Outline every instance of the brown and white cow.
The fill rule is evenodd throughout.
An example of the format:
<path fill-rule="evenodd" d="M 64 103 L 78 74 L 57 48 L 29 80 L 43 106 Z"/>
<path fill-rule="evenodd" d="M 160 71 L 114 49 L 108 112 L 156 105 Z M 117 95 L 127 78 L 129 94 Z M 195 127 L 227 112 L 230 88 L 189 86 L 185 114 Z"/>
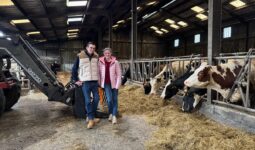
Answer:
<path fill-rule="evenodd" d="M 236 78 L 240 71 L 244 63 L 244 61 L 240 60 L 239 61 L 235 60 L 230 60 L 232 61 L 228 61 L 228 63 L 224 64 L 220 64 L 215 66 L 209 65 L 206 64 L 208 63 L 202 63 L 201 66 L 197 69 L 195 71 L 189 78 L 184 81 L 184 84 L 189 87 L 202 88 L 210 88 L 218 92 L 225 98 L 227 97 L 236 79 Z M 231 97 L 230 98 L 230 102 L 236 102 L 240 100 L 241 100 L 241 94 L 240 96 L 239 90 L 235 89 L 235 91 Z M 254 86 L 255 81 L 254 74 L 255 63 L 252 62 L 251 68 L 251 72 L 250 76 L 251 82 Z"/>

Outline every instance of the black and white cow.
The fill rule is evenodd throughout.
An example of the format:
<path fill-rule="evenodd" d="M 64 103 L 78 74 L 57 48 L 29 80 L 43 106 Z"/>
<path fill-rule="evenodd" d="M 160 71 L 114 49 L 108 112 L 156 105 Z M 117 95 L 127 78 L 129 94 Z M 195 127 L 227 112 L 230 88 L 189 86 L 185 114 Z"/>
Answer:
<path fill-rule="evenodd" d="M 175 80 L 169 79 L 169 80 L 165 86 L 165 87 L 160 97 L 164 99 L 169 99 L 175 95 L 176 95 L 178 91 L 184 88 L 184 82 L 188 77 L 194 73 L 196 67 L 197 68 L 200 64 L 200 62 L 194 61 L 196 62 L 191 62 L 190 64 L 186 66 L 187 69 L 185 73 L 181 76 Z"/>
<path fill-rule="evenodd" d="M 182 109 L 182 111 L 187 112 L 191 112 L 195 107 L 196 109 L 197 104 L 198 104 L 206 93 L 207 93 L 207 89 L 195 88 L 189 88 L 186 94 L 183 98 Z"/>
<path fill-rule="evenodd" d="M 191 69 L 191 66 L 184 74 L 175 80 L 174 81 L 170 80 L 168 82 L 165 87 L 165 88 L 162 93 L 161 96 L 161 98 L 165 99 L 169 99 L 170 98 L 177 94 L 177 93 L 179 90 L 184 88 L 184 82 L 190 75 L 194 73 Z"/>
<path fill-rule="evenodd" d="M 146 79 L 143 84 L 145 94 L 156 94 L 160 88 L 161 86 L 165 84 L 165 81 L 168 77 L 171 80 L 175 78 L 175 76 L 171 70 L 171 69 L 166 66 L 168 65 L 165 65 L 161 72 L 153 78 L 147 79 Z"/>
<path fill-rule="evenodd" d="M 128 81 L 126 80 L 131 77 L 130 72 L 130 66 L 122 76 L 121 86 L 122 85 L 126 85 L 124 84 Z"/>
<path fill-rule="evenodd" d="M 215 66 L 211 65 L 207 65 L 207 63 L 202 63 L 201 66 L 197 69 L 195 71 L 189 78 L 185 80 L 184 84 L 189 87 L 202 88 L 210 88 L 216 91 L 221 94 L 223 98 L 227 97 L 236 79 L 236 78 L 240 71 L 243 65 L 243 61 L 239 61 L 233 60 L 234 61 L 230 61 L 225 64 L 220 64 Z M 230 98 L 230 102 L 237 102 L 241 100 L 241 96 L 239 91 L 240 90 L 236 89 L 235 90 L 231 97 Z M 255 82 L 254 73 L 255 63 L 252 61 L 250 76 L 251 82 L 253 86 Z"/>

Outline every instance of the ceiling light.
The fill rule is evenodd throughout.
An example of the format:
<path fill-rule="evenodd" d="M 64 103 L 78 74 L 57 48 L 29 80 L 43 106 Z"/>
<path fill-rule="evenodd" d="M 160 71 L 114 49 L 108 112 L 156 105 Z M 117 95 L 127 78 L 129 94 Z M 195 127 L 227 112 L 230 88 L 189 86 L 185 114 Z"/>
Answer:
<path fill-rule="evenodd" d="M 160 8 L 165 8 L 169 6 L 171 4 L 177 0 L 173 0 L 171 1 Z"/>
<path fill-rule="evenodd" d="M 184 27 L 188 26 L 188 24 L 187 23 L 183 21 L 180 21 L 176 24 L 183 26 Z"/>
<path fill-rule="evenodd" d="M 74 32 L 76 33 L 67 33 L 67 36 L 77 35 L 79 33 Z"/>
<path fill-rule="evenodd" d="M 116 28 L 118 27 L 118 24 L 115 25 L 111 27 Z"/>
<path fill-rule="evenodd" d="M 12 1 L 10 0 L 1 0 L 0 4 L 0 8 L 2 6 L 13 6 L 14 5 Z"/>
<path fill-rule="evenodd" d="M 75 18 L 68 18 L 67 23 L 68 24 L 71 22 L 78 22 L 82 21 L 82 17 L 79 17 Z"/>
<path fill-rule="evenodd" d="M 197 14 L 196 17 L 202 20 L 202 21 L 207 20 L 208 17 L 206 15 L 202 14 Z"/>
<path fill-rule="evenodd" d="M 68 19 L 69 18 L 82 17 L 84 16 L 81 14 L 77 14 L 75 15 L 68 15 Z"/>
<path fill-rule="evenodd" d="M 46 39 L 42 39 L 40 40 L 34 40 L 38 42 L 43 42 L 48 41 Z"/>
<path fill-rule="evenodd" d="M 87 4 L 87 0 L 83 1 L 85 0 L 81 1 L 71 1 L 67 0 L 66 2 L 66 6 L 69 7 L 73 7 L 86 6 Z"/>
<path fill-rule="evenodd" d="M 154 30 L 158 30 L 159 29 L 155 26 L 151 26 L 150 28 Z"/>
<path fill-rule="evenodd" d="M 159 34 L 163 34 L 163 32 L 159 30 L 154 31 Z"/>
<path fill-rule="evenodd" d="M 9 41 L 13 40 L 9 37 L 5 38 Z"/>
<path fill-rule="evenodd" d="M 175 22 L 176 21 L 169 19 L 167 19 L 164 21 L 170 24 L 174 24 Z"/>
<path fill-rule="evenodd" d="M 29 32 L 27 33 L 28 37 L 30 35 L 40 34 L 40 31 L 34 31 L 33 32 Z"/>
<path fill-rule="evenodd" d="M 68 38 L 75 38 L 79 36 L 76 35 L 70 35 L 72 36 L 68 36 Z"/>
<path fill-rule="evenodd" d="M 146 19 L 152 16 L 158 12 L 156 11 L 153 12 L 149 14 L 144 15 L 144 16 L 141 18 Z"/>
<path fill-rule="evenodd" d="M 5 35 L 1 30 L 0 33 L 0 37 L 4 37 Z"/>
<path fill-rule="evenodd" d="M 172 24 L 169 26 L 177 30 L 178 29 L 181 27 L 175 24 Z"/>
<path fill-rule="evenodd" d="M 148 3 L 145 5 L 151 6 L 149 5 L 154 5 L 156 2 L 157 1 L 153 1 Z"/>
<path fill-rule="evenodd" d="M 120 20 L 116 23 L 121 24 L 119 23 L 124 23 L 126 21 L 124 20 Z"/>
<path fill-rule="evenodd" d="M 29 23 L 31 22 L 27 19 L 19 19 L 17 20 L 11 20 L 11 22 L 9 23 L 14 24 L 20 24 Z"/>
<path fill-rule="evenodd" d="M 198 6 L 195 6 L 190 9 L 198 13 L 204 12 L 204 9 Z"/>
<path fill-rule="evenodd" d="M 137 9 L 137 11 L 141 10 L 142 8 L 138 6 Z"/>
<path fill-rule="evenodd" d="M 69 29 L 68 32 L 78 32 L 80 30 L 78 29 Z"/>
<path fill-rule="evenodd" d="M 163 28 L 160 29 L 160 30 L 166 33 L 170 32 L 169 31 Z"/>
<path fill-rule="evenodd" d="M 229 3 L 231 4 L 231 5 L 237 8 L 238 8 L 242 7 L 246 5 L 246 3 L 240 0 L 235 0 Z"/>

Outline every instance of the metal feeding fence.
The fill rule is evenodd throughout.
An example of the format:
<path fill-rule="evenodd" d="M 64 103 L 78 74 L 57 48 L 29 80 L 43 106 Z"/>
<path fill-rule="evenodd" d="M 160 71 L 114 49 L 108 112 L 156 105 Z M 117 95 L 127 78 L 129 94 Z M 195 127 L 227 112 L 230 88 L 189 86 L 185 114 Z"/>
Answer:
<path fill-rule="evenodd" d="M 213 58 L 218 64 L 222 63 L 226 63 L 230 60 L 236 60 L 243 61 L 244 64 L 234 83 L 233 87 L 231 88 L 229 93 L 226 99 L 223 99 L 221 95 L 217 93 L 210 98 L 211 101 L 209 103 L 221 105 L 221 106 L 233 108 L 247 112 L 255 114 L 254 105 L 255 107 L 255 95 L 252 101 L 251 92 L 255 93 L 255 91 L 251 91 L 250 83 L 251 77 L 251 72 L 255 70 L 251 70 L 251 65 L 254 61 L 255 57 L 255 49 L 251 49 L 247 52 L 233 53 L 222 53 L 217 57 Z M 161 58 L 143 59 L 135 60 L 132 62 L 129 60 L 120 60 L 120 62 L 123 73 L 127 72 L 127 70 L 131 68 L 131 63 L 133 63 L 133 71 L 131 71 L 131 81 L 137 83 L 142 84 L 146 79 L 155 77 L 159 73 L 161 72 L 162 66 L 167 65 L 167 72 L 172 72 L 178 77 L 182 75 L 186 70 L 186 66 L 193 62 L 199 62 L 198 65 L 202 62 L 207 62 L 208 58 L 206 57 L 201 57 L 201 55 L 187 55 L 189 56 L 169 57 Z M 242 106 L 230 103 L 229 100 L 230 98 L 237 89 L 240 92 L 242 101 Z M 199 66 L 194 67 L 200 67 Z"/>

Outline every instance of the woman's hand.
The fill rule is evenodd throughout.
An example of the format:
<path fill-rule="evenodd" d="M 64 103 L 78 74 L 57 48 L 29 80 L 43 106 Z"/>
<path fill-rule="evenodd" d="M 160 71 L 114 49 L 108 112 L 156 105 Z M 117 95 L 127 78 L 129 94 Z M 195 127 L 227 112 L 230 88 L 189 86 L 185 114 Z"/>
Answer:
<path fill-rule="evenodd" d="M 76 81 L 75 84 L 79 86 L 82 86 L 82 83 L 84 82 L 80 81 Z"/>

